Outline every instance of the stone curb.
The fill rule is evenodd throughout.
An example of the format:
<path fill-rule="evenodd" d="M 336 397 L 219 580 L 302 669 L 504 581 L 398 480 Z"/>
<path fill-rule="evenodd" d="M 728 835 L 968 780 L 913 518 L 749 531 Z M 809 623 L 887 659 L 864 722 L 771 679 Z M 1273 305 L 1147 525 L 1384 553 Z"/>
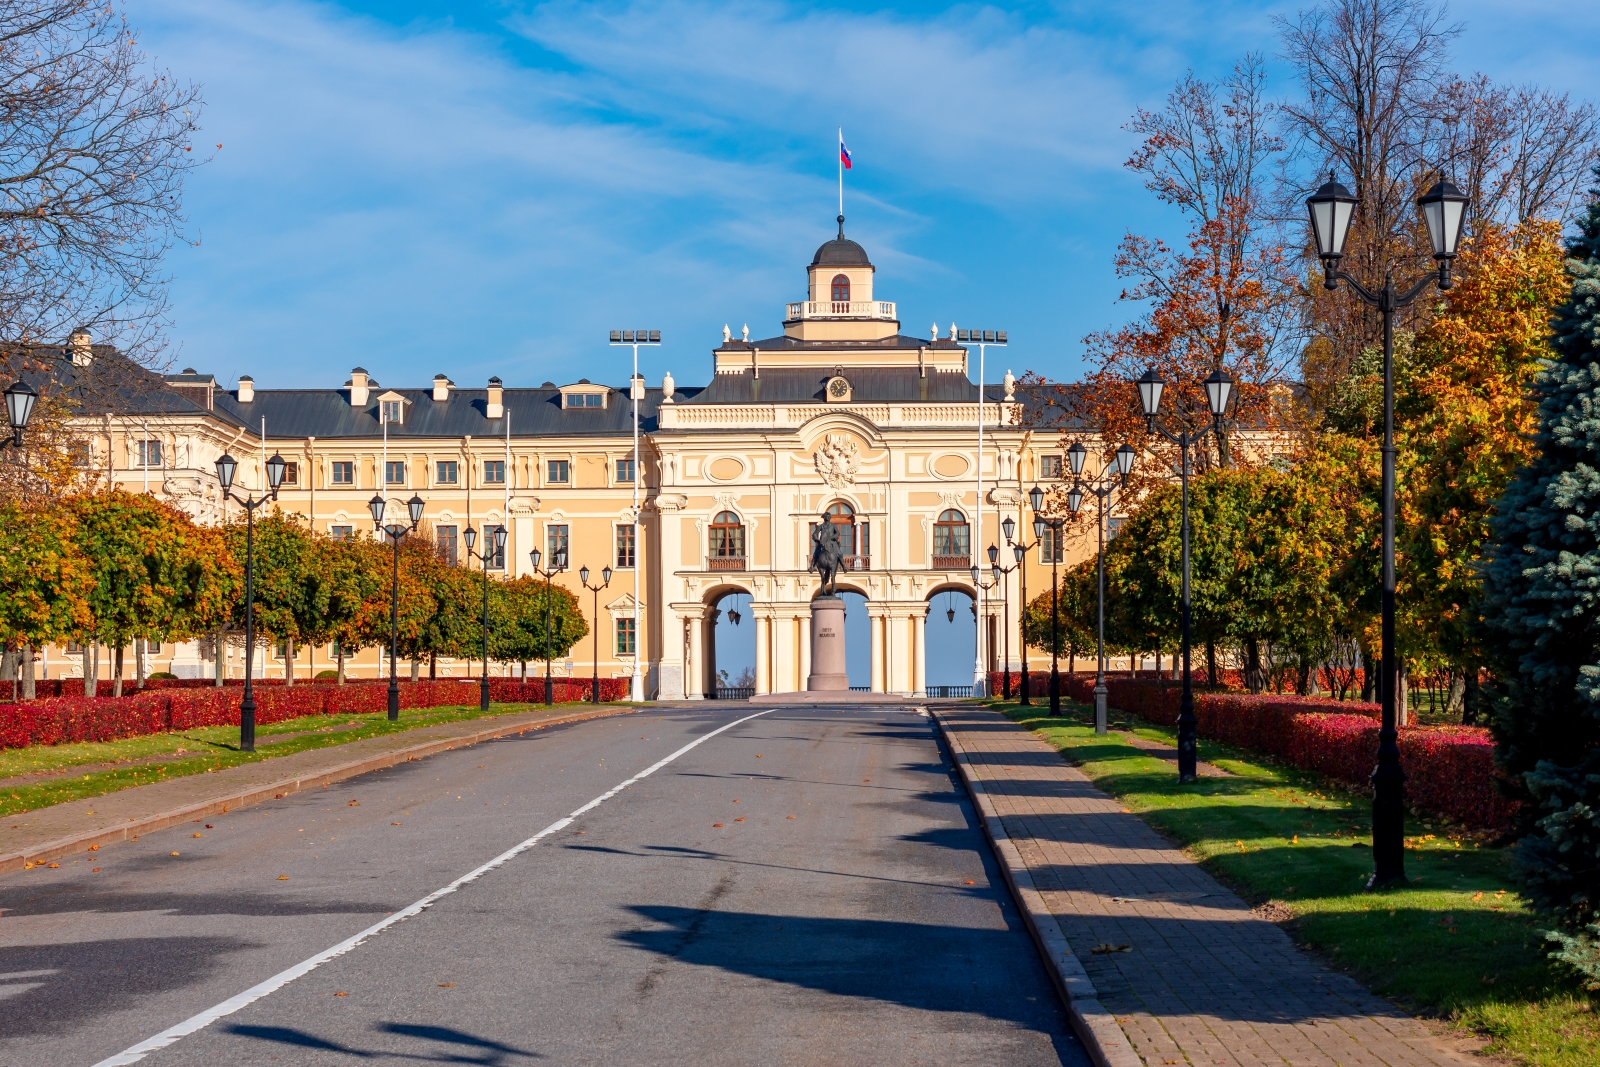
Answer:
<path fill-rule="evenodd" d="M 1010 839 L 981 780 L 977 777 L 963 748 L 947 727 L 939 708 L 930 705 L 928 710 L 950 750 L 972 800 L 983 821 L 984 828 L 1008 884 L 1068 1012 L 1074 1029 L 1098 1067 L 1145 1067 L 1114 1015 L 1100 1003 L 1097 991 L 1045 903 L 1014 843 Z"/>
<path fill-rule="evenodd" d="M 119 826 L 96 830 L 48 842 L 24 851 L 0 855 L 0 874 L 23 869 L 27 866 L 86 851 L 93 847 L 121 841 L 195 819 L 272 800 L 309 788 L 315 788 L 358 775 L 530 729 L 645 711 L 644 707 L 619 704 L 600 711 L 581 712 L 533 720 L 523 718 L 513 724 L 505 722 L 470 734 L 438 739 L 340 764 L 322 771 L 289 778 L 145 816 Z"/>

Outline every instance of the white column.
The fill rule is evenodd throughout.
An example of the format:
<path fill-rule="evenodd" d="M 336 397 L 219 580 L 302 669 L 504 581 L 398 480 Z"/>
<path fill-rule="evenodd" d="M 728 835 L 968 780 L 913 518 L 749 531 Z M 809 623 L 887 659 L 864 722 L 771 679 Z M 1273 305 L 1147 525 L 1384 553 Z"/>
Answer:
<path fill-rule="evenodd" d="M 685 699 L 703 699 L 704 649 L 704 619 L 698 615 L 688 617 L 690 643 L 688 661 L 685 665 L 684 676 Z"/>
<path fill-rule="evenodd" d="M 914 632 L 913 647 L 914 667 L 914 680 L 913 685 L 916 696 L 925 696 L 927 688 L 926 681 L 926 638 L 925 634 L 927 613 L 926 604 L 922 609 L 913 613 Z"/>
<path fill-rule="evenodd" d="M 869 609 L 869 628 L 871 636 L 871 644 L 870 659 L 871 667 L 870 690 L 875 693 L 885 692 L 884 661 L 885 644 L 883 631 L 886 621 L 886 616 L 873 613 Z"/>
<path fill-rule="evenodd" d="M 770 635 L 773 620 L 769 616 L 757 614 L 755 618 L 755 650 L 754 654 L 756 675 L 755 688 L 758 695 L 773 692 L 772 680 Z"/>
<path fill-rule="evenodd" d="M 800 624 L 798 628 L 799 638 L 798 660 L 799 664 L 799 691 L 805 691 L 811 670 L 811 620 L 808 612 L 799 618 Z"/>

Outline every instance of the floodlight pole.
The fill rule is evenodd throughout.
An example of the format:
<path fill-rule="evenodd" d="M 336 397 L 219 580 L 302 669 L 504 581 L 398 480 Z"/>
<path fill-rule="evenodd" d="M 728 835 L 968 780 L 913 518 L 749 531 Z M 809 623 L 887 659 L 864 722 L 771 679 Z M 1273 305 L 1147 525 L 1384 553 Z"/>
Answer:
<path fill-rule="evenodd" d="M 644 698 L 642 660 L 644 646 L 641 640 L 640 613 L 640 572 L 642 567 L 644 543 L 639 502 L 639 487 L 641 476 L 639 449 L 640 404 L 645 398 L 645 389 L 638 370 L 638 350 L 641 345 L 660 347 L 659 331 L 610 331 L 610 344 L 631 346 L 633 355 L 633 371 L 630 380 L 630 398 L 632 407 L 633 457 L 633 488 L 631 514 L 634 529 L 633 590 L 633 662 L 630 686 L 630 701 L 642 702 Z M 630 332 L 634 335 L 631 341 L 625 339 Z M 639 340 L 641 333 L 645 339 Z"/>
<path fill-rule="evenodd" d="M 977 387 L 977 413 L 978 417 L 976 478 L 977 484 L 976 528 L 969 543 L 974 546 L 983 540 L 983 501 L 984 415 L 986 379 L 986 349 L 990 346 L 1005 347 L 1008 343 L 1005 331 L 987 330 L 959 330 L 952 324 L 952 340 L 958 343 L 978 344 L 980 352 L 979 381 Z M 975 627 L 974 696 L 989 696 L 987 674 L 983 660 L 986 636 L 983 625 Z M 977 598 L 985 594 L 981 590 L 975 594 L 975 604 L 980 603 Z"/>

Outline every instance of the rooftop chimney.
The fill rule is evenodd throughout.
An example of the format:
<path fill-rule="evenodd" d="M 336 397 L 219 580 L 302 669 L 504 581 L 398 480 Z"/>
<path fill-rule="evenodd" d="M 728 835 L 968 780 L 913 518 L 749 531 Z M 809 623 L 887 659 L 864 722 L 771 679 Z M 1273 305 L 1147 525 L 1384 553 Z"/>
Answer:
<path fill-rule="evenodd" d="M 357 367 L 351 373 L 351 380 L 346 383 L 350 389 L 350 404 L 356 408 L 363 408 L 368 404 L 369 388 L 369 375 L 364 369 Z"/>
<path fill-rule="evenodd" d="M 74 366 L 87 367 L 93 362 L 92 337 L 87 327 L 79 327 L 70 334 L 70 354 Z"/>
<path fill-rule="evenodd" d="M 241 375 L 238 380 L 238 401 L 241 403 L 251 403 L 253 399 L 254 386 L 252 377 L 247 375 Z"/>
<path fill-rule="evenodd" d="M 432 399 L 437 402 L 448 401 L 453 383 L 445 374 L 436 374 L 433 379 L 433 386 Z"/>
<path fill-rule="evenodd" d="M 490 419 L 498 419 L 504 415 L 502 383 L 500 377 L 490 377 L 488 384 L 488 389 L 486 411 L 486 416 Z"/>

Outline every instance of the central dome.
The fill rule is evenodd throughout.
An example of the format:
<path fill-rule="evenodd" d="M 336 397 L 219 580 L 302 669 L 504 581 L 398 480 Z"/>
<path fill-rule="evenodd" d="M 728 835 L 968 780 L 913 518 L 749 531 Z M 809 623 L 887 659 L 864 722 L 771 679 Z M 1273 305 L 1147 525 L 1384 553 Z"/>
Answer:
<path fill-rule="evenodd" d="M 864 249 L 858 243 L 845 237 L 843 233 L 843 216 L 838 216 L 839 230 L 837 238 L 824 243 L 817 249 L 811 267 L 868 267 L 872 266 Z"/>

